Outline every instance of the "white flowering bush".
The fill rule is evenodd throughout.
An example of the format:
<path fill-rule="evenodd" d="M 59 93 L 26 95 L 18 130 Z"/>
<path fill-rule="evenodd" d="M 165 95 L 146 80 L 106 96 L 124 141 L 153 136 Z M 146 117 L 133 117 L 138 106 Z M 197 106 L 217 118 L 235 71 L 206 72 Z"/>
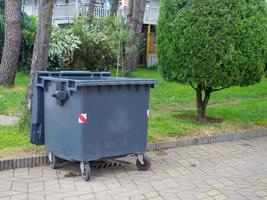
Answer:
<path fill-rule="evenodd" d="M 62 67 L 73 68 L 81 70 L 100 71 L 104 71 L 123 63 L 125 53 L 127 53 L 130 48 L 126 46 L 127 42 L 133 36 L 124 23 L 118 22 L 113 18 L 95 19 L 89 24 L 86 18 L 81 17 L 75 19 L 74 23 L 66 29 L 67 28 L 53 28 L 49 54 L 49 65 L 50 69 L 57 69 Z"/>
<path fill-rule="evenodd" d="M 79 46 L 81 43 L 79 36 L 75 35 L 72 30 L 73 29 L 58 28 L 54 28 L 52 32 L 49 53 L 49 67 L 52 68 L 62 67 L 64 63 L 65 62 L 66 62 L 70 65 L 72 63 L 75 50 L 79 49 Z"/>
<path fill-rule="evenodd" d="M 77 18 L 72 26 L 74 34 L 80 37 L 82 43 L 79 49 L 76 50 L 74 56 L 74 63 L 77 68 L 93 71 L 98 71 L 107 70 L 112 67 L 116 66 L 116 54 L 114 50 L 115 46 L 114 45 L 114 38 L 110 29 L 113 21 L 109 22 L 108 19 L 102 20 L 93 20 L 92 24 L 88 24 L 86 19 L 82 18 Z"/>

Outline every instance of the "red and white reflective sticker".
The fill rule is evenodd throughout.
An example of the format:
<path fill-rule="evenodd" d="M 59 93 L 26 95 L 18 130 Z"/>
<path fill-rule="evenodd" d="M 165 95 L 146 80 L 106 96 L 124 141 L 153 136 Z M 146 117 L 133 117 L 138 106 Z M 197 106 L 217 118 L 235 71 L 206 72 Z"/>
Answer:
<path fill-rule="evenodd" d="M 150 115 L 150 110 L 147 110 L 147 117 L 151 116 Z"/>
<path fill-rule="evenodd" d="M 87 114 L 86 113 L 84 114 L 78 113 L 78 122 L 81 124 L 88 124 L 87 118 Z"/>

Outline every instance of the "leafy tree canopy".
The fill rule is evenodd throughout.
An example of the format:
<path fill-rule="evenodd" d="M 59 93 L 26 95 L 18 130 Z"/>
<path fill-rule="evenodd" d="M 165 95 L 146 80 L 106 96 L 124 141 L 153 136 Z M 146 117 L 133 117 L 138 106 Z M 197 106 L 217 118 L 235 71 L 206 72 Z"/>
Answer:
<path fill-rule="evenodd" d="M 176 81 L 184 83 L 200 84 L 204 88 L 221 88 L 233 86 L 247 86 L 259 82 L 263 74 L 264 65 L 266 61 L 267 43 L 267 9 L 265 0 L 181 0 L 161 0 L 161 6 L 157 37 L 159 62 L 163 76 L 168 80 Z"/>
<path fill-rule="evenodd" d="M 267 49 L 267 9 L 265 0 L 179 0 L 162 0 L 160 15 L 158 26 L 158 38 L 157 36 L 159 62 L 162 74 L 165 79 L 185 83 L 190 83 L 196 92 L 197 115 L 197 119 L 202 120 L 206 120 L 205 112 L 212 92 L 217 91 L 232 86 L 246 86 L 251 85 L 260 81 L 263 75 L 264 65 L 266 61 Z"/>

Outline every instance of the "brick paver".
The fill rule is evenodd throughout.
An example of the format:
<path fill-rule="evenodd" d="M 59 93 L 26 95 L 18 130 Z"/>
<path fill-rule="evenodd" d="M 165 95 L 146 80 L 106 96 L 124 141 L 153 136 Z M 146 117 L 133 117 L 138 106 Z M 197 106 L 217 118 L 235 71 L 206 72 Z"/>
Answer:
<path fill-rule="evenodd" d="M 252 199 L 251 200 L 263 199 L 267 200 L 267 137 L 248 140 L 208 145 L 194 146 L 183 148 L 179 148 L 158 152 L 149 152 L 148 155 L 152 161 L 152 166 L 151 170 L 144 172 L 137 171 L 135 165 L 132 164 L 103 169 L 92 169 L 93 176 L 89 182 L 84 182 L 79 175 L 79 164 L 67 163 L 57 170 L 53 170 L 46 166 L 42 167 L 12 170 L 0 172 L 0 200 L 4 199 L 13 200 L 17 199 L 52 200 L 58 199 L 75 200 L 138 200 L 146 199 L 155 200 L 189 200 L 193 199 L 200 200 L 223 200 L 227 199 L 240 200 Z M 134 164 L 135 159 L 131 157 L 126 159 Z"/>

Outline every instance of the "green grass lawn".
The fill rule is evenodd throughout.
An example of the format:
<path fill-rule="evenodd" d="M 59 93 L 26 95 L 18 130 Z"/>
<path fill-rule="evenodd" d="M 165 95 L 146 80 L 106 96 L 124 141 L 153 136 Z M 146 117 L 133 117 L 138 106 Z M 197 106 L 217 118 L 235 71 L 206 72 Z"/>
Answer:
<path fill-rule="evenodd" d="M 194 91 L 190 86 L 176 83 L 165 82 L 156 70 L 147 70 L 143 69 L 141 70 L 135 71 L 133 75 L 137 77 L 151 77 L 159 80 L 159 84 L 151 92 L 151 112 L 152 114 L 149 123 L 149 141 L 162 140 L 184 136 L 186 135 L 207 134 L 232 130 L 236 130 L 258 126 L 267 126 L 267 79 L 263 77 L 261 83 L 248 87 L 234 87 L 213 93 L 207 111 L 207 116 L 218 118 L 222 118 L 224 121 L 218 124 L 211 124 L 203 122 L 198 122 L 192 119 L 196 112 L 195 101 L 195 95 Z"/>
<path fill-rule="evenodd" d="M 11 89 L 0 86 L 0 114 L 6 114 L 19 115 L 22 109 L 24 104 L 25 94 L 26 89 L 28 81 L 28 78 L 26 74 L 18 73 L 16 77 L 15 86 Z"/>
<path fill-rule="evenodd" d="M 134 77 L 156 78 L 160 82 L 151 92 L 151 114 L 149 124 L 149 141 L 154 141 L 170 139 L 189 135 L 208 134 L 213 134 L 219 132 L 229 131 L 252 128 L 256 126 L 267 126 L 267 79 L 263 78 L 261 83 L 246 88 L 235 87 L 213 93 L 207 111 L 207 115 L 211 117 L 224 119 L 222 123 L 213 124 L 195 121 L 193 117 L 195 113 L 195 97 L 194 90 L 189 86 L 176 83 L 172 83 L 164 81 L 156 70 L 138 69 L 133 74 Z M 15 87 L 11 89 L 0 87 L 0 114 L 5 114 L 20 115 L 23 109 L 28 76 L 24 74 L 17 74 Z M 28 137 L 28 132 L 20 130 L 17 124 L 10 127 L 0 126 L 0 155 L 9 155 L 11 150 L 15 153 L 23 148 L 23 151 L 34 150 L 38 151 L 41 149 L 29 144 Z"/>

